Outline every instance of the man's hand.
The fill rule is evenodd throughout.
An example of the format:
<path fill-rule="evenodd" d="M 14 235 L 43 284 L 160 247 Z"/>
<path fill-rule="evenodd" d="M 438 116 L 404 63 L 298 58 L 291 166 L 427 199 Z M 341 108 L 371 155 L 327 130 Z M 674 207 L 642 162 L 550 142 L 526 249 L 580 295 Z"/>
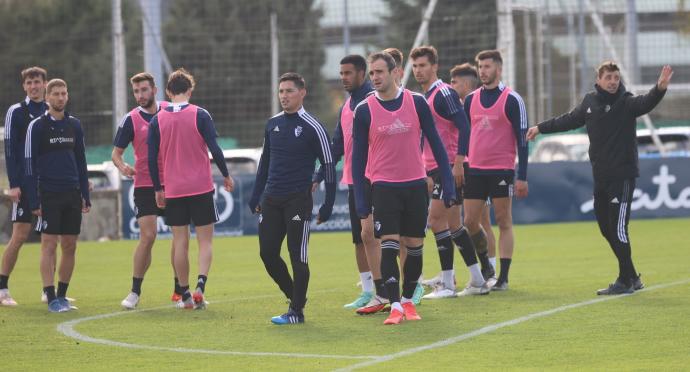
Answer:
<path fill-rule="evenodd" d="M 453 166 L 452 172 L 455 182 L 456 188 L 460 188 L 464 183 L 464 168 L 462 162 L 460 163 L 456 162 Z"/>
<path fill-rule="evenodd" d="M 88 213 L 90 210 L 91 206 L 86 204 L 85 200 L 83 198 L 82 200 L 82 213 Z"/>
<path fill-rule="evenodd" d="M 527 181 L 517 180 L 515 183 L 515 194 L 517 198 L 524 198 L 528 196 L 528 183 Z"/>
<path fill-rule="evenodd" d="M 133 167 L 126 163 L 122 163 L 124 164 L 120 167 L 118 167 L 118 168 L 122 174 L 123 175 L 126 177 L 131 178 L 136 174 L 136 170 Z"/>
<path fill-rule="evenodd" d="M 432 193 L 434 186 L 434 182 L 432 178 L 430 177 L 426 177 L 426 180 L 427 190 L 429 194 Z"/>
<path fill-rule="evenodd" d="M 164 209 L 166 205 L 165 199 L 165 195 L 163 190 L 159 191 L 156 191 L 155 194 L 156 204 L 158 208 Z"/>
<path fill-rule="evenodd" d="M 662 68 L 657 84 L 658 89 L 663 91 L 666 90 L 670 82 L 671 78 L 673 74 L 673 71 L 670 65 L 666 65 Z"/>
<path fill-rule="evenodd" d="M 234 180 L 229 176 L 228 176 L 224 178 L 224 189 L 229 192 L 232 192 L 234 189 Z"/>
<path fill-rule="evenodd" d="M 39 209 L 33 210 L 32 209 L 32 214 L 39 217 L 42 216 L 42 212 L 40 208 Z"/>
<path fill-rule="evenodd" d="M 8 195 L 12 201 L 12 202 L 17 203 L 19 203 L 21 196 L 21 190 L 19 187 L 15 187 L 8 190 Z"/>
<path fill-rule="evenodd" d="M 530 141 L 534 140 L 540 132 L 538 126 L 532 126 L 534 127 L 530 127 L 527 132 L 527 140 Z"/>

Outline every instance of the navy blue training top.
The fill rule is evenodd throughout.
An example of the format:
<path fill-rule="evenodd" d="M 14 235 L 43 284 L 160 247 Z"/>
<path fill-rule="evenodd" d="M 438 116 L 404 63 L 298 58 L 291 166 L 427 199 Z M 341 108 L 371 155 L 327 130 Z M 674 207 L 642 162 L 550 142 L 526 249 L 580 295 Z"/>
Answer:
<path fill-rule="evenodd" d="M 90 207 L 87 166 L 85 154 L 84 134 L 79 120 L 64 111 L 64 118 L 57 120 L 47 113 L 32 121 L 27 130 L 25 147 L 25 164 L 29 202 L 32 211 L 40 208 L 39 191 L 61 192 L 79 189 L 86 205 Z"/>

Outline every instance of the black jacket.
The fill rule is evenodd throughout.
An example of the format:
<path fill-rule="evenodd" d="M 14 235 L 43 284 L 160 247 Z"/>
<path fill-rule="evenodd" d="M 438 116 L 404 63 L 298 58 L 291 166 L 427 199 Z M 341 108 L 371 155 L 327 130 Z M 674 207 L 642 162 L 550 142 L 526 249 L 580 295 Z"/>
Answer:
<path fill-rule="evenodd" d="M 610 94 L 595 84 L 595 91 L 586 94 L 581 103 L 570 112 L 543 122 L 538 125 L 540 133 L 550 133 L 561 132 L 585 126 L 587 131 L 590 142 L 589 155 L 592 166 L 594 178 L 602 180 L 627 179 L 639 176 L 637 144 L 636 137 L 636 118 L 648 113 L 661 101 L 666 91 L 659 90 L 656 85 L 646 94 L 634 96 L 621 84 L 616 94 Z"/>

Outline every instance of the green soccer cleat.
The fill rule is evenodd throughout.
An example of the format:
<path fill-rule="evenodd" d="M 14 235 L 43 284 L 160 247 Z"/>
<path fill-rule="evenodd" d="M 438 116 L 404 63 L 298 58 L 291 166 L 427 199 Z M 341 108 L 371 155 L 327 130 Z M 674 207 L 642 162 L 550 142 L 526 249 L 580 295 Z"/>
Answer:
<path fill-rule="evenodd" d="M 370 292 L 362 292 L 358 298 L 354 301 L 343 306 L 344 308 L 349 309 L 357 309 L 367 305 L 372 298 L 374 293 Z"/>

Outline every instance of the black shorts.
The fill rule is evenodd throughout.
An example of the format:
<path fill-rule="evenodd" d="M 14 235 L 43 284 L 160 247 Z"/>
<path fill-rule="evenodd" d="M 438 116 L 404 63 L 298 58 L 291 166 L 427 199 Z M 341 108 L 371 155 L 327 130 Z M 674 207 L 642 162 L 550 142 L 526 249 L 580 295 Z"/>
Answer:
<path fill-rule="evenodd" d="M 429 198 L 425 182 L 418 185 L 403 187 L 394 187 L 374 184 L 372 188 L 372 196 L 374 219 L 374 228 L 375 236 L 379 238 L 384 235 L 392 235 L 399 234 L 400 236 L 424 238 L 427 219 Z"/>
<path fill-rule="evenodd" d="M 151 215 L 160 216 L 164 216 L 164 210 L 157 207 L 155 196 L 155 191 L 153 187 L 136 187 L 133 192 L 135 208 L 135 213 L 137 219 L 142 217 Z"/>
<path fill-rule="evenodd" d="M 176 198 L 166 198 L 166 207 L 164 211 L 165 223 L 169 226 L 185 226 L 192 223 L 196 226 L 203 226 L 214 223 L 218 221 L 218 212 L 213 198 L 215 190 L 202 194 Z"/>
<path fill-rule="evenodd" d="M 435 200 L 439 200 L 442 199 L 441 190 L 442 192 L 442 185 L 441 176 L 439 168 L 437 168 L 427 172 L 427 176 L 431 178 L 433 182 L 433 187 L 432 191 L 431 198 Z M 464 188 L 462 184 L 458 188 L 456 184 L 456 201 L 453 205 L 462 205 L 463 201 L 463 194 Z M 464 173 L 466 176 L 468 167 L 467 163 L 463 163 Z M 453 166 L 451 163 L 451 169 Z"/>
<path fill-rule="evenodd" d="M 348 194 L 349 214 L 351 223 L 351 227 L 352 239 L 353 243 L 358 244 L 363 243 L 361 235 L 362 228 L 360 219 L 357 213 L 356 209 L 355 200 L 354 189 L 352 185 L 349 186 Z M 365 197 L 367 205 L 371 206 L 372 201 L 371 198 L 371 187 L 368 183 L 365 189 Z"/>
<path fill-rule="evenodd" d="M 40 233 L 60 235 L 79 235 L 80 231 L 82 216 L 82 198 L 79 189 L 69 191 L 59 192 L 41 191 L 40 199 L 41 201 L 41 218 Z"/>
<path fill-rule="evenodd" d="M 486 201 L 488 199 L 511 197 L 513 196 L 513 189 L 514 175 L 486 175 L 468 174 L 465 176 L 464 197 L 466 199 L 478 199 Z"/>
<path fill-rule="evenodd" d="M 28 193 L 25 189 L 21 188 L 21 194 L 20 199 L 18 203 L 13 202 L 12 206 L 11 217 L 11 221 L 14 223 L 32 223 L 34 215 L 30 209 L 28 197 Z"/>

